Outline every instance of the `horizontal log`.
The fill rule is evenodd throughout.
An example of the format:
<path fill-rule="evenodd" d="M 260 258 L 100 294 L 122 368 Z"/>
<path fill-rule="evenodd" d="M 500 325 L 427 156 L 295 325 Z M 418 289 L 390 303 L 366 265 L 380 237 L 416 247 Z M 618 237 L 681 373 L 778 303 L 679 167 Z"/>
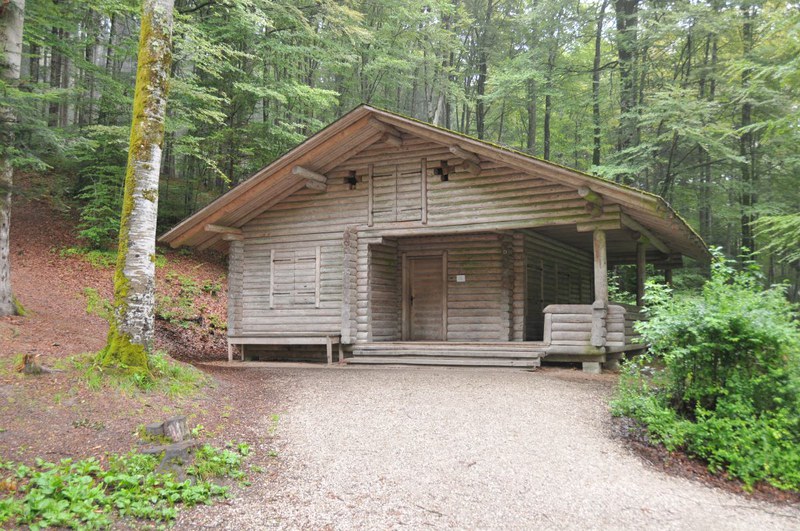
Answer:
<path fill-rule="evenodd" d="M 294 166 L 292 169 L 292 173 L 305 179 L 316 182 L 321 184 L 326 185 L 328 180 L 326 176 L 316 172 L 308 169 L 301 166 Z"/>
<path fill-rule="evenodd" d="M 464 149 L 457 145 L 453 145 L 449 147 L 450 152 L 457 157 L 462 159 L 473 163 L 477 165 L 480 164 L 480 158 L 475 154 L 471 152 Z"/>

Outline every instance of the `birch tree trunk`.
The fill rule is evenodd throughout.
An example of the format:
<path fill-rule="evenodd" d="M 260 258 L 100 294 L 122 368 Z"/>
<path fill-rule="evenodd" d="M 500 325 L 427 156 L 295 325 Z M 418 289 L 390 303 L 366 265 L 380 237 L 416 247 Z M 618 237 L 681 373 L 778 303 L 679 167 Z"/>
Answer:
<path fill-rule="evenodd" d="M 0 103 L 0 316 L 17 314 L 17 310 L 12 290 L 10 274 L 10 250 L 9 246 L 11 205 L 13 182 L 13 169 L 7 149 L 13 145 L 13 127 L 15 117 L 12 109 Z M 5 82 L 10 84 L 19 79 L 22 54 L 22 41 L 25 0 L 12 0 L 7 3 L 0 3 L 0 74 Z"/>
<path fill-rule="evenodd" d="M 147 355 L 152 347 L 154 335 L 155 275 L 155 242 L 159 178 L 171 57 L 171 37 L 174 0 L 144 0 L 138 54 L 132 125 L 120 228 L 118 255 L 114 280 L 114 309 L 105 349 L 98 354 L 102 363 L 143 371 L 147 371 Z"/>

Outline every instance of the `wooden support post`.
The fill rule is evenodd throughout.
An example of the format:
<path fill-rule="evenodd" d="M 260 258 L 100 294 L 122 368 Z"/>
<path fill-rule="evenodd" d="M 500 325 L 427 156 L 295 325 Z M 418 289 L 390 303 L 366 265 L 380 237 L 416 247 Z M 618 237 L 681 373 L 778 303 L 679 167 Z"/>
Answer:
<path fill-rule="evenodd" d="M 228 361 L 229 363 L 232 362 L 233 358 L 233 344 L 232 346 L 229 342 L 228 347 Z"/>
<path fill-rule="evenodd" d="M 608 283 L 607 262 L 606 239 L 606 234 L 604 230 L 594 230 L 593 235 L 594 276 L 595 300 L 603 302 L 606 306 L 608 303 Z"/>
<path fill-rule="evenodd" d="M 338 362 L 343 364 L 344 360 L 344 356 L 343 345 L 341 341 L 340 341 L 338 345 Z"/>
<path fill-rule="evenodd" d="M 636 262 L 637 266 L 636 273 L 636 277 L 637 281 L 636 286 L 636 302 L 637 306 L 643 306 L 644 289 L 646 277 L 646 257 L 647 243 L 641 241 L 636 243 Z"/>
<path fill-rule="evenodd" d="M 330 365 L 332 364 L 332 341 L 330 336 L 326 336 L 326 348 L 327 364 Z"/>
<path fill-rule="evenodd" d="M 608 309 L 608 286 L 607 263 L 606 234 L 604 230 L 594 230 L 593 236 L 595 300 L 592 306 L 592 322 L 591 345 L 598 348 L 605 348 L 606 340 L 606 320 Z"/>
<path fill-rule="evenodd" d="M 673 271 L 671 267 L 665 267 L 664 272 L 664 277 L 665 283 L 670 287 L 674 286 L 673 285 Z"/>

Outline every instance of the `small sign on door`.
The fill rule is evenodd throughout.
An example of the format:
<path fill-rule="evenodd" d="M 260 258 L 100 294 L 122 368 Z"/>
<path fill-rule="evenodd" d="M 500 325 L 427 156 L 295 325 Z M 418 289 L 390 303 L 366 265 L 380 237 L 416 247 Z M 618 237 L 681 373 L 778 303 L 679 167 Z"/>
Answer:
<path fill-rule="evenodd" d="M 466 275 L 460 274 L 458 275 L 456 275 L 456 282 L 458 283 L 462 283 L 466 282 Z"/>

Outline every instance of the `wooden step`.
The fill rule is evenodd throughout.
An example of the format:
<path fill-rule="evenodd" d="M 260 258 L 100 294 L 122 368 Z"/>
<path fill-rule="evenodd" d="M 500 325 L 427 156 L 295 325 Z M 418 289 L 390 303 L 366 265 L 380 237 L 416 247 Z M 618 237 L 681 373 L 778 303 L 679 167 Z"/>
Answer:
<path fill-rule="evenodd" d="M 527 359 L 538 358 L 544 355 L 544 350 L 494 350 L 490 349 L 482 350 L 452 348 L 448 349 L 427 349 L 423 348 L 409 349 L 363 349 L 357 348 L 352 352 L 355 357 L 371 356 L 372 357 L 420 357 L 424 358 L 433 357 L 481 358 L 494 358 Z"/>
<path fill-rule="evenodd" d="M 448 351 L 452 350 L 465 351 L 484 351 L 488 350 L 503 351 L 543 351 L 545 347 L 544 343 L 534 342 L 487 342 L 483 343 L 477 342 L 466 343 L 452 342 L 377 342 L 371 343 L 358 344 L 355 348 L 365 351 L 383 351 L 390 350 L 394 351 L 407 350 L 417 350 Z"/>
<path fill-rule="evenodd" d="M 494 367 L 531 368 L 540 366 L 539 357 L 530 359 L 487 358 L 441 357 L 383 356 L 360 356 L 346 359 L 348 364 L 374 365 L 416 365 L 427 366 Z"/>

